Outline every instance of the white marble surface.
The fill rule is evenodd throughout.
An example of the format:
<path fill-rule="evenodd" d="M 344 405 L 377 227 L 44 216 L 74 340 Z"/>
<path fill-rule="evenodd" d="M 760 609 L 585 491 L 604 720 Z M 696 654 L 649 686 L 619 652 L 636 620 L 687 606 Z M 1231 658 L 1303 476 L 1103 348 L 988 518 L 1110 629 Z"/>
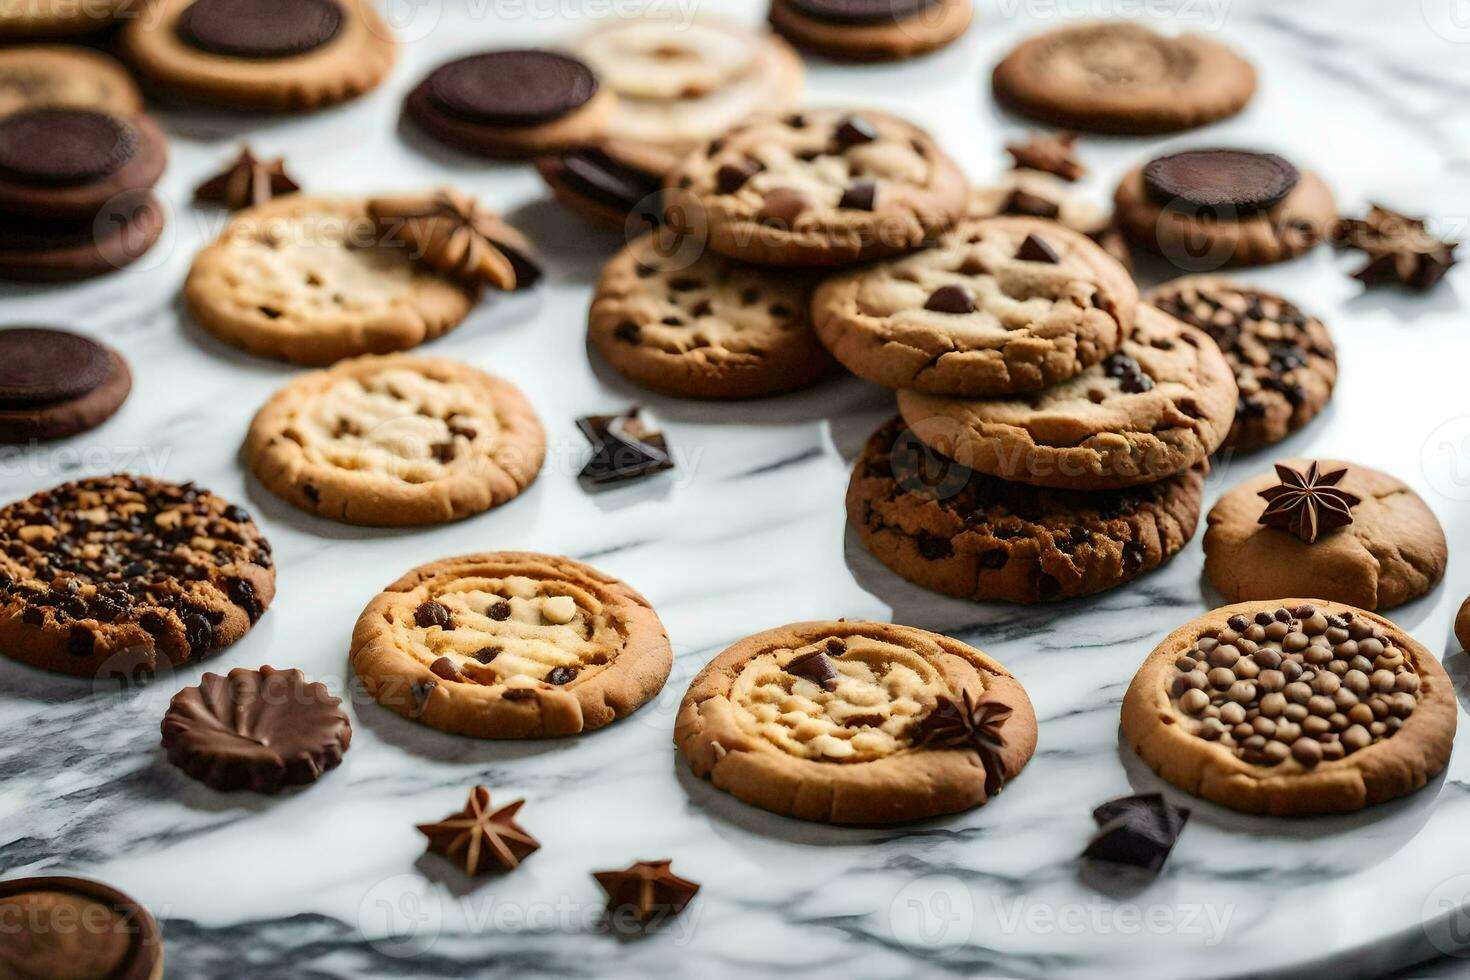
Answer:
<path fill-rule="evenodd" d="M 0 496 L 8 500 L 83 473 L 127 469 L 201 483 L 250 507 L 277 548 L 279 599 L 243 643 L 128 697 L 0 661 L 0 874 L 76 872 L 108 880 L 146 902 L 164 923 L 172 977 L 772 975 L 780 971 L 841 978 L 954 973 L 1035 977 L 1376 972 L 1434 954 L 1425 926 L 1470 898 L 1470 745 L 1461 744 L 1445 775 L 1411 798 L 1351 817 L 1293 822 L 1240 817 L 1201 802 L 1162 879 L 1135 896 L 1105 895 L 1080 882 L 1075 863 L 1098 801 L 1162 786 L 1118 740 L 1118 703 L 1135 667 L 1163 633 L 1211 605 L 1197 541 L 1163 571 L 1098 599 L 1039 609 L 977 605 L 930 596 L 887 573 L 846 535 L 841 501 L 851 456 L 892 407 L 891 394 L 850 379 L 761 404 L 697 405 L 642 395 L 587 358 L 582 323 L 593 276 L 617 242 L 551 205 L 529 167 L 487 165 L 425 144 L 397 127 L 400 95 L 430 66 L 461 50 L 565 37 L 581 12 L 620 8 L 618 0 L 431 1 L 397 8 L 412 39 L 388 85 L 358 103 L 304 119 L 265 119 L 156 107 L 174 150 L 162 187 L 175 205 L 170 240 L 140 266 L 90 285 L 4 290 L 4 322 L 59 324 L 107 338 L 132 360 L 138 381 L 128 406 L 101 430 L 63 444 L 0 457 Z M 308 518 L 275 501 L 243 472 L 236 452 L 255 407 L 296 371 L 224 348 L 182 318 L 177 293 L 191 256 L 223 220 L 187 206 L 188 190 L 247 138 L 261 154 L 285 153 L 302 184 L 319 193 L 418 188 L 452 180 L 509 212 L 546 254 L 550 281 L 530 294 L 485 302 L 461 329 L 425 348 L 514 378 L 540 410 L 554 448 L 542 478 L 513 504 L 455 526 L 404 533 L 355 530 Z M 356 736 L 343 767 L 309 790 L 277 799 L 217 795 L 168 766 L 157 746 L 161 709 L 176 688 L 237 665 L 291 665 L 350 693 L 347 639 L 360 606 L 407 567 L 454 552 L 519 547 L 578 556 L 632 582 L 654 601 L 674 639 L 678 663 L 662 698 L 610 729 L 572 740 L 494 745 L 416 727 L 359 697 L 350 705 Z M 1002 167 L 1001 142 L 1026 128 L 992 106 L 987 71 L 1016 38 L 1064 15 L 1168 12 L 1168 25 L 1220 31 L 1260 65 L 1261 93 L 1241 118 L 1166 140 L 1086 140 L 1087 188 L 1102 198 L 1125 167 L 1164 146 L 1235 144 L 1274 149 L 1323 174 L 1349 212 L 1372 200 L 1434 216 L 1446 231 L 1463 234 L 1470 208 L 1470 23 L 1448 3 L 1102 0 L 982 2 L 979 22 L 955 48 L 914 63 L 862 69 L 811 64 L 810 99 L 888 107 L 927 123 L 977 180 Z M 841 616 L 888 619 L 952 633 L 997 655 L 1028 685 L 1041 721 L 1039 750 L 1026 772 L 992 805 L 901 831 L 843 830 L 799 823 L 751 809 L 688 777 L 670 745 L 674 708 L 696 668 L 740 635 L 793 620 Z M 1356 260 L 1324 250 L 1253 276 L 1323 315 L 1340 344 L 1343 378 L 1331 410 L 1282 450 L 1358 459 L 1400 475 L 1424 493 L 1459 549 L 1470 527 L 1468 264 L 1428 296 L 1362 291 L 1344 272 Z M 470 885 L 423 848 L 411 825 L 456 809 L 477 780 L 503 800 L 527 797 L 523 818 L 544 848 L 513 875 Z M 594 499 L 573 480 L 584 450 L 571 420 L 637 399 L 657 410 L 681 459 L 676 478 Z M 603 933 L 592 870 L 665 855 L 705 888 L 684 916 L 656 935 L 631 943 Z M 1393 616 L 1438 652 L 1461 690 L 1470 694 L 1470 664 L 1449 633 L 1470 572 L 1456 555 L 1445 585 Z M 1270 454 L 1218 465 L 1209 495 L 1269 465 Z M 1443 948 L 1470 936 L 1463 917 L 1433 935 Z M 756 18 L 757 2 L 707 3 Z"/>

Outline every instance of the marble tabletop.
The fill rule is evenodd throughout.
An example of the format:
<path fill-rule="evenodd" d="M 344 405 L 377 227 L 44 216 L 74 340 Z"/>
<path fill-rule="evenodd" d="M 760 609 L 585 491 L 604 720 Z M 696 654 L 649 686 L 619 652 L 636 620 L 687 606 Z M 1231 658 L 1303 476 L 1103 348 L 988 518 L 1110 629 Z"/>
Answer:
<path fill-rule="evenodd" d="M 1167 789 L 1118 739 L 1118 706 L 1132 672 L 1162 634 L 1220 601 L 1203 580 L 1198 540 L 1162 571 L 1095 599 L 1028 608 L 947 600 L 906 584 L 866 555 L 845 528 L 842 500 L 851 458 L 893 407 L 892 394 L 847 377 L 797 395 L 748 404 L 693 404 L 643 394 L 587 356 L 583 316 L 598 267 L 619 243 L 551 204 L 530 167 L 488 164 L 429 145 L 397 121 L 401 95 L 430 66 L 467 49 L 553 41 L 581 29 L 590 15 L 638 8 L 631 0 L 392 0 L 390 12 L 407 43 L 387 85 L 352 105 L 306 117 L 270 119 L 155 105 L 174 152 L 161 188 L 173 207 L 169 235 L 139 266 L 85 285 L 4 289 L 4 322 L 58 324 L 108 339 L 133 362 L 137 387 L 119 416 L 86 437 L 0 455 L 0 496 L 8 500 L 83 474 L 126 470 L 199 483 L 249 506 L 276 547 L 279 598 L 244 642 L 137 690 L 119 691 L 0 662 L 0 876 L 74 872 L 108 881 L 142 900 L 163 923 L 171 977 L 756 976 L 864 977 L 956 974 L 1043 977 L 1377 974 L 1470 944 L 1470 744 L 1421 793 L 1350 817 L 1291 821 L 1242 817 Z M 546 256 L 549 280 L 532 292 L 486 300 L 460 329 L 424 348 L 514 379 L 540 410 L 552 447 L 542 478 L 515 502 L 457 525 L 408 532 L 354 529 L 310 518 L 276 501 L 243 471 L 237 450 L 255 408 L 297 370 L 223 347 L 182 316 L 178 293 L 191 257 L 225 219 L 188 206 L 189 190 L 248 140 L 260 155 L 283 154 L 306 189 L 341 194 L 455 183 L 507 212 Z M 988 69 L 1017 38 L 1068 17 L 1138 15 L 1229 39 L 1260 67 L 1261 93 L 1241 117 L 1170 139 L 1086 139 L 1084 189 L 1104 201 L 1122 170 L 1165 146 L 1240 145 L 1275 150 L 1324 175 L 1348 213 L 1374 201 L 1433 217 L 1444 232 L 1463 236 L 1470 213 L 1470 24 L 1463 1 L 1003 0 L 985 3 L 964 41 L 922 61 L 871 68 L 809 62 L 809 100 L 890 108 L 928 126 L 978 181 L 1001 171 L 1003 141 L 1027 129 L 990 101 Z M 741 804 L 689 775 L 671 746 L 672 719 L 687 682 L 709 658 L 742 635 L 791 621 L 845 616 L 890 620 L 946 632 L 985 648 L 1027 685 L 1041 721 L 1036 758 L 1001 797 L 981 809 L 899 830 L 836 829 L 777 817 Z M 628 719 L 580 739 L 493 744 L 437 733 L 387 713 L 356 690 L 345 658 L 352 622 L 368 598 L 410 566 L 451 554 L 504 547 L 570 554 L 631 582 L 653 601 L 673 637 L 677 662 L 664 694 Z M 1339 341 L 1343 378 L 1329 411 L 1280 450 L 1360 460 L 1399 475 L 1426 496 L 1458 549 L 1470 531 L 1469 264 L 1428 295 L 1364 290 L 1345 274 L 1357 260 L 1325 249 L 1250 276 L 1322 315 Z M 311 788 L 279 798 L 216 794 L 169 766 L 159 749 L 158 724 L 169 695 L 207 671 L 263 664 L 298 667 L 347 696 L 356 734 L 342 767 Z M 1075 858 L 1092 830 L 1091 807 L 1117 795 L 1162 789 L 1194 814 L 1161 879 L 1133 894 L 1102 892 L 1080 879 Z M 504 801 L 526 797 L 522 818 L 544 847 L 515 874 L 470 882 L 424 848 L 412 825 L 457 810 L 476 781 Z M 676 450 L 676 475 L 591 497 L 574 480 L 585 452 L 572 420 L 639 401 L 653 408 Z M 704 888 L 683 916 L 637 942 L 607 934 L 590 871 L 663 856 Z M 1438 653 L 1469 704 L 1470 663 L 1449 632 L 1470 571 L 1456 556 L 1443 586 L 1391 616 Z M 1270 465 L 1272 453 L 1219 462 L 1208 497 Z M 758 20 L 760 3 L 710 0 L 706 7 Z"/>

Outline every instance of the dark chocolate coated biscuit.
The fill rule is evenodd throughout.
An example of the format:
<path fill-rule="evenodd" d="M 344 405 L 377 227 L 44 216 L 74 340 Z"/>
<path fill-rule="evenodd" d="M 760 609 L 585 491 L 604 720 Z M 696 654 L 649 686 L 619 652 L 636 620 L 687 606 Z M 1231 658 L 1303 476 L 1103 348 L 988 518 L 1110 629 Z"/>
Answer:
<path fill-rule="evenodd" d="M 426 81 L 431 99 L 439 109 L 461 120 L 492 126 L 534 126 L 566 115 L 585 105 L 598 92 L 598 79 L 587 65 L 574 58 L 552 52 L 528 49 L 486 52 L 458 59 L 436 69 Z"/>
<path fill-rule="evenodd" d="M 335 0 L 195 0 L 179 17 L 176 23 L 177 34 L 186 44 L 205 52 L 244 59 L 272 59 L 292 57 L 321 47 L 337 36 L 343 25 L 343 11 Z"/>
<path fill-rule="evenodd" d="M 0 653 L 36 667 L 83 676 L 141 673 L 199 658 L 239 640 L 260 617 L 274 596 L 275 578 L 270 546 L 245 510 L 191 484 L 177 485 L 145 477 L 118 474 L 67 483 L 0 508 Z"/>
<path fill-rule="evenodd" d="M 787 0 L 792 7 L 809 17 L 833 23 L 870 25 L 897 21 L 920 13 L 938 4 L 941 0 Z"/>
<path fill-rule="evenodd" d="M 164 231 L 165 221 L 162 205 L 151 191 L 136 191 L 118 195 L 96 216 L 80 219 L 49 219 L 0 214 L 0 280 L 31 282 L 62 282 L 86 279 L 114 272 L 138 260 L 154 246 Z"/>
<path fill-rule="evenodd" d="M 1143 168 L 1144 186 L 1150 198 L 1160 205 L 1189 208 L 1229 208 L 1242 215 L 1268 210 L 1283 201 L 1297 185 L 1300 174 L 1291 163 L 1274 154 L 1225 149 L 1188 150 L 1155 159 Z"/>
<path fill-rule="evenodd" d="M 39 328 L 15 328 L 0 331 L 0 407 L 27 407 L 75 398 L 95 388 L 109 372 L 111 358 L 107 349 L 86 337 L 62 331 Z"/>
<path fill-rule="evenodd" d="M 0 882 L 0 921 L 6 922 L 5 941 L 0 944 L 0 975 L 10 980 L 24 978 L 106 978 L 110 980 L 162 980 L 164 965 L 164 945 L 158 924 L 146 908 L 125 894 L 98 882 L 72 877 L 49 876 L 20 878 Z"/>
<path fill-rule="evenodd" d="M 928 449 L 896 418 L 878 430 L 870 439 L 856 463 L 847 494 L 848 520 L 868 551 L 896 573 L 925 588 L 963 598 L 1031 603 L 1082 596 L 1113 588 L 1167 562 L 1192 538 L 1198 522 L 1203 488 L 1201 469 L 1197 467 L 1156 483 L 1118 491 L 1073 491 L 1031 487 L 976 473 Z"/>
<path fill-rule="evenodd" d="M 0 120 L 0 170 L 12 179 L 23 183 L 45 185 L 71 185 L 92 182 L 115 172 L 137 153 L 140 141 L 137 132 L 119 118 L 105 112 L 74 108 L 40 108 L 23 111 Z"/>

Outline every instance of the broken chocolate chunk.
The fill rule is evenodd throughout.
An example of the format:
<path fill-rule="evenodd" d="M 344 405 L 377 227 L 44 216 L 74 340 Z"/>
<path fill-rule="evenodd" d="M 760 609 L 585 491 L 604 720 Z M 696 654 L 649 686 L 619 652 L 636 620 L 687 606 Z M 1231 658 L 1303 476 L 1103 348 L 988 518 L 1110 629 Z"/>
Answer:
<path fill-rule="evenodd" d="M 584 485 L 597 486 L 615 483 L 650 475 L 674 467 L 664 436 L 643 421 L 638 405 L 616 415 L 583 417 L 577 421 L 577 426 L 592 446 L 593 454 L 579 475 Z"/>
<path fill-rule="evenodd" d="M 1112 800 L 1097 807 L 1092 814 L 1100 829 L 1083 852 L 1084 859 L 1154 877 L 1158 874 L 1177 840 L 1190 814 L 1188 809 L 1172 806 L 1157 792 Z"/>
<path fill-rule="evenodd" d="M 1028 234 L 1016 254 L 1016 258 L 1023 261 L 1055 264 L 1059 263 L 1059 256 L 1049 243 L 1035 234 Z"/>
<path fill-rule="evenodd" d="M 418 606 L 415 612 L 415 621 L 418 626 L 426 629 L 436 626 L 446 629 L 452 628 L 452 616 L 446 607 L 434 600 L 428 600 Z"/>
<path fill-rule="evenodd" d="M 974 294 L 966 287 L 956 284 L 938 287 L 928 298 L 924 308 L 931 311 L 957 315 L 962 315 L 974 312 L 976 308 Z"/>
<path fill-rule="evenodd" d="M 785 667 L 787 673 L 813 681 L 828 691 L 834 690 L 841 676 L 835 668 L 831 659 L 826 652 L 818 650 L 793 658 Z"/>

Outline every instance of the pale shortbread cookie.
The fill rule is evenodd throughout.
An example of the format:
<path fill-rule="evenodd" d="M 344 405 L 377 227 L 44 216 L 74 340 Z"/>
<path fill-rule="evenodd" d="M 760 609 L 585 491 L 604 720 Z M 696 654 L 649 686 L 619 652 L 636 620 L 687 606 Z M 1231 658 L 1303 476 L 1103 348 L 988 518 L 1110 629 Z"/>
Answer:
<path fill-rule="evenodd" d="M 514 498 L 534 480 L 545 456 L 545 436 L 533 408 L 514 385 L 457 362 L 400 355 L 362 357 L 299 377 L 271 398 L 252 421 L 245 448 L 246 462 L 268 489 L 299 508 L 326 518 L 352 524 L 398 526 L 444 523 L 478 513 Z"/>
<path fill-rule="evenodd" d="M 307 364 L 327 364 L 356 354 L 393 352 L 418 345 L 456 327 L 471 309 L 478 292 L 414 261 L 410 249 L 384 241 L 362 200 L 317 198 L 290 195 L 238 213 L 215 242 L 197 254 L 183 289 L 187 310 L 197 322 L 224 341 L 265 356 Z"/>
<path fill-rule="evenodd" d="M 360 616 L 353 634 L 351 662 L 371 695 L 394 712 L 440 730 L 483 738 L 523 738 L 569 735 L 599 728 L 633 711 L 659 692 L 673 665 L 667 633 L 648 601 L 626 584 L 570 559 L 529 553 L 504 552 L 462 556 L 432 563 L 409 572 L 373 600 Z"/>
<path fill-rule="evenodd" d="M 675 727 L 675 742 L 695 774 L 751 804 L 789 816 L 838 824 L 881 824 L 911 821 L 981 805 L 996 794 L 1028 762 L 1036 743 L 1036 718 L 1024 689 L 1001 665 L 974 648 L 946 637 L 905 626 L 854 621 L 799 623 L 747 637 L 718 656 L 695 678 L 684 699 Z"/>
<path fill-rule="evenodd" d="M 63 45 L 36 45 L 0 50 L 0 116 L 33 107 L 52 106 L 94 109 L 117 115 L 132 115 L 142 111 L 142 97 L 126 70 L 110 57 L 86 48 Z"/>

